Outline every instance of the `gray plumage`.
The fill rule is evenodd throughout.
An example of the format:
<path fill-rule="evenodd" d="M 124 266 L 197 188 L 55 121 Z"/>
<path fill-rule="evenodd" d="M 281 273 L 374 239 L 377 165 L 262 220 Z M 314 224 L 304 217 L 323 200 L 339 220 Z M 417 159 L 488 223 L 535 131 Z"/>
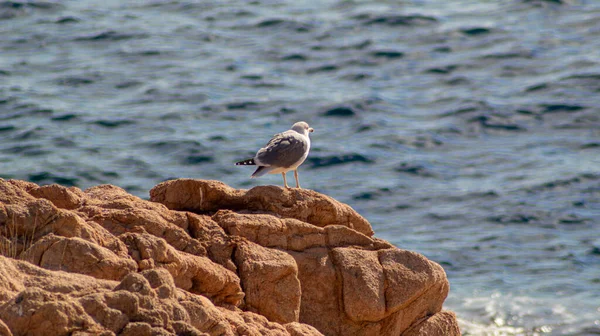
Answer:
<path fill-rule="evenodd" d="M 308 134 L 314 130 L 305 122 L 296 122 L 290 130 L 277 134 L 268 142 L 266 146 L 258 150 L 254 158 L 241 161 L 236 163 L 236 165 L 257 165 L 258 167 L 252 175 L 253 178 L 262 176 L 268 174 L 282 173 L 285 187 L 288 187 L 286 180 L 285 173 L 290 170 L 294 170 L 297 186 L 300 189 L 297 174 L 297 168 L 305 161 L 310 149 L 310 139 Z"/>

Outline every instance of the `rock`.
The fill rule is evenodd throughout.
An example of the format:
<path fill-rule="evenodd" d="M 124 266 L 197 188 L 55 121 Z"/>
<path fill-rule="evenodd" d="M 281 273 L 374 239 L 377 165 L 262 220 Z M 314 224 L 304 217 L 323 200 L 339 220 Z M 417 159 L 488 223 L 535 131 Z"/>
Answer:
<path fill-rule="evenodd" d="M 184 179 L 164 182 L 151 189 L 151 201 L 142 200 L 115 186 L 101 185 L 83 191 L 58 185 L 42 186 L 29 182 L 0 179 L 0 253 L 11 257 L 0 256 L 0 335 L 65 335 L 69 334 L 126 335 L 397 335 L 461 335 L 454 314 L 440 309 L 450 289 L 442 267 L 417 253 L 397 248 L 374 236 L 370 224 L 350 207 L 314 191 L 267 186 L 238 191 L 220 182 Z"/>
<path fill-rule="evenodd" d="M 82 202 L 84 198 L 83 192 L 79 188 L 73 187 L 68 188 L 55 184 L 38 187 L 29 190 L 29 193 L 36 198 L 42 198 L 50 200 L 57 208 L 69 209 L 69 210 L 77 208 L 82 205 Z"/>
<path fill-rule="evenodd" d="M 6 324 L 1 320 L 0 321 L 0 335 L 5 336 L 13 336 L 12 332 L 10 330 Z"/>
<path fill-rule="evenodd" d="M 99 279 L 120 280 L 126 275 L 137 270 L 137 265 L 133 260 L 121 258 L 108 249 L 76 237 L 70 238 L 58 236 L 51 233 L 40 239 L 21 255 L 21 258 L 34 264 L 50 270 L 60 270 L 89 275 Z"/>
<path fill-rule="evenodd" d="M 406 336 L 429 336 L 452 335 L 460 335 L 460 330 L 454 313 L 449 311 L 441 311 L 417 324 L 403 334 Z"/>
<path fill-rule="evenodd" d="M 245 298 L 245 309 L 263 315 L 270 320 L 284 324 L 290 322 L 298 322 L 299 316 L 301 292 L 300 283 L 297 276 L 298 270 L 294 259 L 287 253 L 273 249 L 265 248 L 253 243 L 240 243 L 235 252 L 235 260 L 244 286 Z"/>
<path fill-rule="evenodd" d="M 166 269 L 172 275 L 176 286 L 194 293 L 201 294 L 219 303 L 225 302 L 236 306 L 244 296 L 240 286 L 240 280 L 237 275 L 218 264 L 213 263 L 208 257 L 196 256 L 183 252 L 178 252 L 163 239 L 147 234 L 127 233 L 120 237 L 127 245 L 131 255 L 138 263 L 140 269 L 148 269 L 158 267 Z"/>
<path fill-rule="evenodd" d="M 260 186 L 247 190 L 237 190 L 217 181 L 211 181 L 187 179 L 178 179 L 164 182 L 156 186 L 150 191 L 151 201 L 164 204 L 170 209 L 206 213 L 216 212 L 221 209 L 240 210 L 252 212 L 266 212 L 275 213 L 284 218 L 294 218 L 316 226 L 322 227 L 333 224 L 347 226 L 368 236 L 373 236 L 373 230 L 368 222 L 351 208 L 327 196 L 311 190 L 293 188 L 289 189 L 272 186 Z"/>

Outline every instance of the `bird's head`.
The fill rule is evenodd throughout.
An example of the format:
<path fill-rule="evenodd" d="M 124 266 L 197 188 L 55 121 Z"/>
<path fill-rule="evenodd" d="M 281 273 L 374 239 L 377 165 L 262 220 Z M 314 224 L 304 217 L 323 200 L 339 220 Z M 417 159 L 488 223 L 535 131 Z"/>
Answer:
<path fill-rule="evenodd" d="M 299 133 L 306 135 L 311 132 L 314 132 L 314 129 L 309 126 L 307 122 L 301 121 L 302 122 L 297 122 L 293 125 L 291 129 Z"/>

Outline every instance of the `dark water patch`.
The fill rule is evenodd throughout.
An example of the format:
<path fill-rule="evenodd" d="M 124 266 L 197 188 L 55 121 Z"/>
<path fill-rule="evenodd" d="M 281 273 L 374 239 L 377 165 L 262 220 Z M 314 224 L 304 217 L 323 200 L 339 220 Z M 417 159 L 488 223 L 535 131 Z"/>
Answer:
<path fill-rule="evenodd" d="M 499 52 L 481 56 L 480 59 L 487 60 L 496 60 L 513 59 L 518 58 L 529 59 L 533 58 L 533 54 L 531 52 L 525 51 L 516 51 L 514 52 Z"/>
<path fill-rule="evenodd" d="M 30 117 L 35 117 L 51 115 L 54 111 L 49 108 L 44 108 L 34 103 L 30 103 L 14 104 L 18 100 L 11 98 L 6 99 L 4 104 L 8 105 L 2 113 L 0 113 L 0 120 L 7 120 L 23 118 Z M 0 102 L 0 106 L 4 103 Z"/>
<path fill-rule="evenodd" d="M 439 147 L 443 145 L 443 142 L 439 139 L 431 135 L 421 134 L 422 135 L 410 136 L 400 136 L 395 138 L 395 141 L 400 144 L 403 145 L 415 148 L 429 149 Z"/>
<path fill-rule="evenodd" d="M 533 92 L 542 92 L 547 91 L 561 93 L 567 95 L 571 95 L 575 92 L 574 90 L 585 92 L 589 92 L 596 93 L 600 92 L 600 74 L 596 73 L 583 73 L 568 76 L 561 78 L 558 80 L 550 82 L 545 82 L 532 85 L 524 89 L 524 92 L 528 93 Z"/>
<path fill-rule="evenodd" d="M 52 141 L 55 146 L 65 148 L 73 148 L 77 147 L 77 143 L 74 141 L 73 140 L 62 137 L 57 137 L 52 140 Z"/>
<path fill-rule="evenodd" d="M 11 147 L 1 151 L 8 154 L 16 154 L 25 157 L 31 157 L 45 155 L 51 153 L 51 151 L 42 148 L 42 146 L 35 144 L 28 144 L 24 145 L 19 145 Z"/>
<path fill-rule="evenodd" d="M 136 61 L 142 58 L 150 57 L 163 56 L 167 56 L 171 53 L 169 51 L 165 51 L 154 49 L 145 49 L 145 50 L 123 51 L 119 51 L 117 54 L 125 59 Z"/>
<path fill-rule="evenodd" d="M 402 173 L 424 177 L 432 177 L 436 176 L 433 172 L 429 171 L 425 166 L 403 162 L 404 163 L 401 163 L 399 167 L 395 168 L 395 171 Z"/>
<path fill-rule="evenodd" d="M 296 113 L 298 111 L 294 108 L 286 107 L 280 107 L 278 112 L 282 115 L 288 115 Z"/>
<path fill-rule="evenodd" d="M 336 48 L 336 49 L 341 50 L 362 50 L 373 44 L 373 42 L 371 39 L 367 39 L 357 43 L 345 44 Z"/>
<path fill-rule="evenodd" d="M 46 108 L 33 108 L 35 109 L 31 109 L 28 113 L 30 115 L 50 115 L 54 112 L 52 109 Z"/>
<path fill-rule="evenodd" d="M 525 189 L 530 193 L 535 193 L 548 191 L 572 187 L 574 185 L 588 182 L 593 181 L 600 180 L 600 174 L 592 173 L 583 173 L 576 176 L 570 178 L 564 179 L 558 179 Z"/>
<path fill-rule="evenodd" d="M 17 140 L 21 141 L 26 140 L 35 140 L 39 139 L 43 137 L 44 129 L 43 127 L 39 126 L 38 126 L 23 131 L 17 134 L 13 137 L 13 140 Z"/>
<path fill-rule="evenodd" d="M 359 115 L 359 114 L 374 108 L 375 105 L 381 102 L 381 99 L 377 98 L 367 98 L 363 99 L 350 101 L 337 105 L 329 106 L 322 109 L 321 115 L 326 117 L 330 117 L 351 118 Z"/>
<path fill-rule="evenodd" d="M 444 214 L 432 212 L 428 213 L 427 213 L 425 217 L 432 220 L 439 221 L 444 221 L 455 220 L 464 218 L 464 216 L 460 214 Z"/>
<path fill-rule="evenodd" d="M 576 112 L 585 109 L 585 107 L 580 105 L 572 104 L 542 104 L 538 106 L 541 108 L 541 112 L 544 113 L 570 112 Z"/>
<path fill-rule="evenodd" d="M 355 40 L 350 40 L 350 42 L 343 40 L 339 41 L 335 39 L 332 41 L 328 40 L 320 44 L 312 45 L 310 49 L 314 51 L 326 51 L 331 50 L 340 51 L 344 51 L 348 54 L 356 50 L 362 50 L 372 45 L 373 41 L 370 39 L 361 40 L 360 42 L 355 42 Z M 328 38 L 332 36 L 327 35 Z"/>
<path fill-rule="evenodd" d="M 538 84 L 532 85 L 524 89 L 526 90 L 523 91 L 528 92 L 534 92 L 544 90 L 549 88 L 549 84 L 547 83 L 542 83 Z"/>
<path fill-rule="evenodd" d="M 558 223 L 561 224 L 571 225 L 576 224 L 584 224 L 589 221 L 590 221 L 590 219 L 581 217 L 575 214 L 568 214 L 564 216 L 563 216 L 558 219 Z"/>
<path fill-rule="evenodd" d="M 394 207 L 394 209 L 399 210 L 406 210 L 414 208 L 415 207 L 411 204 L 403 203 L 399 204 L 396 204 Z"/>
<path fill-rule="evenodd" d="M 89 76 L 69 76 L 57 79 L 56 82 L 59 85 L 74 87 L 77 87 L 92 84 L 96 82 L 96 80 L 100 79 L 100 76 L 96 75 L 91 75 Z"/>
<path fill-rule="evenodd" d="M 446 66 L 442 66 L 430 68 L 425 71 L 426 73 L 439 74 L 449 74 L 458 69 L 460 67 L 457 65 L 444 65 Z"/>
<path fill-rule="evenodd" d="M 208 97 L 205 93 L 201 92 L 187 91 L 175 89 L 172 91 L 165 91 L 155 88 L 150 88 L 144 92 L 142 98 L 134 100 L 129 103 L 134 104 L 142 104 L 165 103 L 174 103 L 178 102 L 193 103 L 201 103 L 206 101 Z"/>
<path fill-rule="evenodd" d="M 263 79 L 263 76 L 261 75 L 257 75 L 249 74 L 247 75 L 241 75 L 240 78 L 243 79 L 255 81 L 255 80 L 259 80 Z"/>
<path fill-rule="evenodd" d="M 600 74 L 596 73 L 581 73 L 583 74 L 579 74 L 567 76 L 561 79 L 561 80 L 570 81 L 583 81 L 587 83 L 585 84 L 596 84 L 596 85 L 600 84 Z"/>
<path fill-rule="evenodd" d="M 75 17 L 71 16 L 64 16 L 66 17 L 61 17 L 56 20 L 55 21 L 56 24 L 66 24 L 77 23 L 81 21 L 81 20 Z"/>
<path fill-rule="evenodd" d="M 484 101 L 467 101 L 469 102 L 462 103 L 457 107 L 451 110 L 442 113 L 439 117 L 452 117 L 479 113 L 483 114 L 494 111 L 492 107 Z"/>
<path fill-rule="evenodd" d="M 151 50 L 145 50 L 139 51 L 132 53 L 128 54 L 131 56 L 140 56 L 138 57 L 153 56 L 163 55 L 166 53 L 163 51 L 149 49 Z"/>
<path fill-rule="evenodd" d="M 0 98 L 0 105 L 2 105 L 16 102 L 17 100 L 17 98 L 13 97 L 7 97 L 3 98 Z"/>
<path fill-rule="evenodd" d="M 116 84 L 115 87 L 117 89 L 126 89 L 136 87 L 138 87 L 144 83 L 138 81 L 132 80 L 128 81 L 126 81 Z"/>
<path fill-rule="evenodd" d="M 439 22 L 435 17 L 417 14 L 413 15 L 396 15 L 392 14 L 388 15 L 366 14 L 361 14 L 354 17 L 356 19 L 362 21 L 364 25 L 375 25 L 398 26 L 419 26 L 432 24 Z"/>
<path fill-rule="evenodd" d="M 62 5 L 58 3 L 38 1 L 2 1 L 0 4 L 0 20 L 11 19 L 16 17 L 28 15 L 38 10 L 42 11 L 55 10 L 59 9 L 63 7 Z"/>
<path fill-rule="evenodd" d="M 114 120 L 108 120 L 104 119 L 106 120 L 98 120 L 90 122 L 90 124 L 91 124 L 107 128 L 115 128 L 123 126 L 127 126 L 130 125 L 135 124 L 135 121 L 126 119 Z"/>
<path fill-rule="evenodd" d="M 471 28 L 465 28 L 460 30 L 460 32 L 466 35 L 473 36 L 487 35 L 493 31 L 489 28 L 481 27 L 473 27 Z"/>
<path fill-rule="evenodd" d="M 13 131 L 17 129 L 18 128 L 13 125 L 0 125 L 0 133 L 8 132 Z"/>
<path fill-rule="evenodd" d="M 228 140 L 227 139 L 227 137 L 220 135 L 210 136 L 209 139 L 211 141 L 220 142 Z"/>
<path fill-rule="evenodd" d="M 289 30 L 302 33 L 310 31 L 314 29 L 314 26 L 310 24 L 296 21 L 287 19 L 277 18 L 273 18 L 271 19 L 267 19 L 260 22 L 255 25 L 258 28 L 282 29 Z"/>
<path fill-rule="evenodd" d="M 469 123 L 474 123 L 485 129 L 491 129 L 509 131 L 514 131 L 519 132 L 526 131 L 526 128 L 518 124 L 509 118 L 507 117 L 502 117 L 494 115 L 479 115 L 468 120 Z"/>
<path fill-rule="evenodd" d="M 311 167 L 312 168 L 322 168 L 352 163 L 363 163 L 370 164 L 375 163 L 375 160 L 365 156 L 358 154 L 352 153 L 354 154 L 348 154 L 338 155 L 319 157 L 309 157 L 307 160 Z"/>
<path fill-rule="evenodd" d="M 243 110 L 252 109 L 256 109 L 261 105 L 257 102 L 247 101 L 241 101 L 239 102 L 232 102 L 227 104 L 226 107 L 229 110 Z"/>
<path fill-rule="evenodd" d="M 214 157 L 207 155 L 188 155 L 190 156 L 186 156 L 182 161 L 182 164 L 187 165 L 195 165 L 214 162 Z"/>
<path fill-rule="evenodd" d="M 310 58 L 309 57 L 303 54 L 295 53 L 293 54 L 289 54 L 282 57 L 281 58 L 282 61 L 306 61 Z"/>
<path fill-rule="evenodd" d="M 45 171 L 37 173 L 30 174 L 27 180 L 41 185 L 54 184 L 54 183 L 66 186 L 78 186 L 79 179 L 74 177 L 60 176 L 50 172 Z"/>
<path fill-rule="evenodd" d="M 285 87 L 284 83 L 273 81 L 270 79 L 265 79 L 260 75 L 241 75 L 240 79 L 244 85 L 256 88 L 278 88 Z"/>
<path fill-rule="evenodd" d="M 9 76 L 11 75 L 10 71 L 6 70 L 0 69 L 0 76 Z"/>
<path fill-rule="evenodd" d="M 540 223 L 544 219 L 548 217 L 547 215 L 541 213 L 531 212 L 530 213 L 524 212 L 519 212 L 511 214 L 505 214 L 493 216 L 488 217 L 487 219 L 492 222 L 502 224 L 531 224 Z"/>
<path fill-rule="evenodd" d="M 79 41 L 117 41 L 133 39 L 139 39 L 148 37 L 147 34 L 140 33 L 136 34 L 126 33 L 121 33 L 111 30 L 98 33 L 92 35 L 79 37 L 74 40 Z"/>
<path fill-rule="evenodd" d="M 160 116 L 159 119 L 164 121 L 177 120 L 182 120 L 183 118 L 181 114 L 176 112 L 170 112 L 172 113 L 167 113 Z"/>
<path fill-rule="evenodd" d="M 546 4 L 555 4 L 559 5 L 568 4 L 567 0 L 522 0 L 523 2 L 540 6 Z"/>
<path fill-rule="evenodd" d="M 403 57 L 404 53 L 399 51 L 391 50 L 377 50 L 379 51 L 374 51 L 370 52 L 370 56 L 377 58 L 392 59 L 398 59 Z"/>
<path fill-rule="evenodd" d="M 339 66 L 334 64 L 324 64 L 326 65 L 315 66 L 317 67 L 312 67 L 306 70 L 307 75 L 308 74 L 312 74 L 324 72 L 330 72 L 335 71 L 339 69 Z"/>
<path fill-rule="evenodd" d="M 586 115 L 580 115 L 574 118 L 570 121 L 566 123 L 554 126 L 558 129 L 600 129 L 600 116 L 596 111 L 592 111 Z"/>
<path fill-rule="evenodd" d="M 77 115 L 73 114 L 64 114 L 62 115 L 56 116 L 51 118 L 52 121 L 61 122 L 65 122 L 77 120 L 80 118 Z"/>
<path fill-rule="evenodd" d="M 342 79 L 350 81 L 360 81 L 374 77 L 373 76 L 373 75 L 366 73 L 353 73 L 349 74 L 346 74 L 341 77 Z"/>
<path fill-rule="evenodd" d="M 573 334 L 573 336 L 587 336 L 600 335 L 600 327 L 596 326 L 586 326 L 588 327 L 584 327 L 581 331 L 576 334 Z M 545 1 L 549 1 L 551 0 L 547 0 Z M 557 1 L 559 0 L 554 0 Z"/>
<path fill-rule="evenodd" d="M 442 53 L 449 53 L 453 51 L 453 49 L 449 46 L 439 46 L 441 47 L 436 47 L 431 51 Z"/>
<path fill-rule="evenodd" d="M 357 115 L 357 113 L 353 107 L 349 106 L 337 106 L 339 107 L 334 107 L 323 112 L 322 115 L 328 117 L 353 117 Z"/>
<path fill-rule="evenodd" d="M 455 77 L 444 81 L 443 83 L 450 86 L 467 85 L 471 84 L 471 82 L 468 78 L 464 77 Z"/>
<path fill-rule="evenodd" d="M 372 191 L 364 192 L 356 194 L 352 196 L 354 200 L 361 200 L 366 201 L 379 199 L 380 197 L 384 197 L 389 195 L 392 191 L 388 188 L 379 188 L 379 189 Z"/>
<path fill-rule="evenodd" d="M 593 142 L 591 143 L 587 143 L 582 145 L 581 144 L 579 148 L 582 149 L 596 149 L 600 148 L 600 142 Z"/>
<path fill-rule="evenodd" d="M 356 132 L 359 133 L 370 131 L 376 128 L 377 128 L 377 126 L 373 124 L 364 124 L 355 128 Z"/>
<path fill-rule="evenodd" d="M 0 2 L 0 20 L 12 19 L 13 18 L 24 15 L 27 13 L 24 3 L 9 1 Z"/>

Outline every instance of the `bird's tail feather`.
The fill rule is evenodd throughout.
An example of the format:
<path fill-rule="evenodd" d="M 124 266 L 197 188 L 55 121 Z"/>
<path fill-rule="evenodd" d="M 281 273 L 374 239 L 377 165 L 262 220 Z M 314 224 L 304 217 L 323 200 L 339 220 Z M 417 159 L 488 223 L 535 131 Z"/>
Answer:
<path fill-rule="evenodd" d="M 251 176 L 252 178 L 256 178 L 264 175 L 274 169 L 272 167 L 264 166 L 259 166 L 256 170 Z"/>
<path fill-rule="evenodd" d="M 235 163 L 235 165 L 256 165 L 254 158 L 250 158 L 252 159 L 249 159 L 241 161 Z"/>

